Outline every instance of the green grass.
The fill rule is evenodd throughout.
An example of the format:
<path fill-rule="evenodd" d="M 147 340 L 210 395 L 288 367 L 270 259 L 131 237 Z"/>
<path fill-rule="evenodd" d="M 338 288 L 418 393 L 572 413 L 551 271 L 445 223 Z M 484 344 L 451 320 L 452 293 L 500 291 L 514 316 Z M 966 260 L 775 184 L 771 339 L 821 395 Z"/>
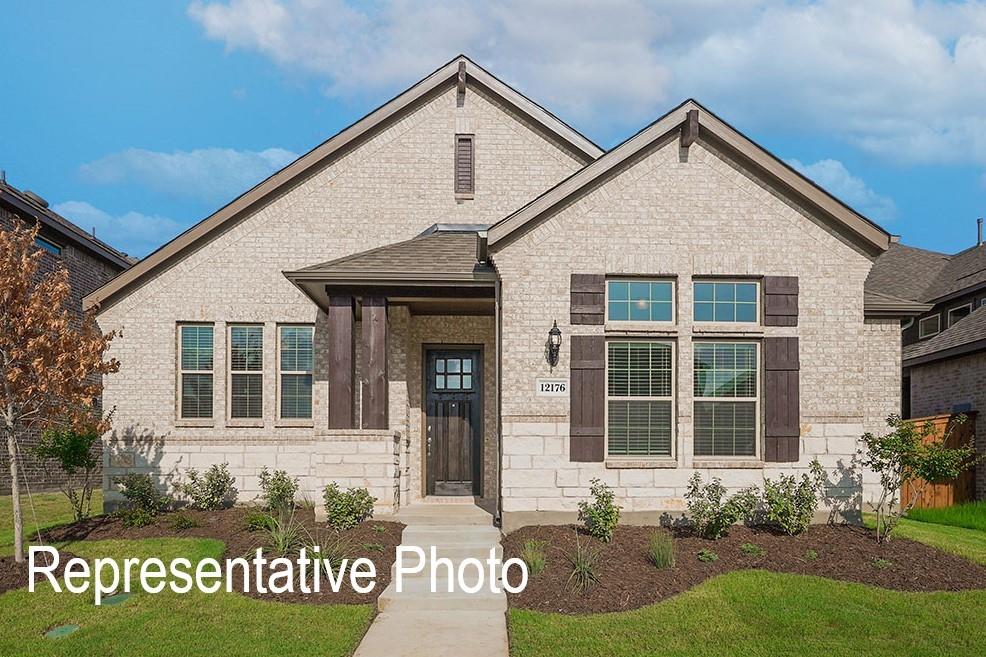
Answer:
<path fill-rule="evenodd" d="M 891 538 L 904 538 L 923 543 L 950 553 L 958 555 L 980 564 L 986 565 L 986 532 L 963 528 L 917 521 L 905 518 L 900 521 Z M 868 514 L 864 514 L 864 519 L 868 527 L 875 527 L 875 516 Z"/>
<path fill-rule="evenodd" d="M 139 593 L 119 606 L 95 608 L 92 594 L 57 593 L 47 583 L 31 593 L 25 588 L 0 595 L 0 616 L 3 630 L 0 634 L 0 655 L 73 656 L 100 655 L 153 657 L 224 654 L 250 656 L 346 656 L 352 653 L 373 617 L 372 607 L 343 605 L 296 605 L 254 600 L 239 594 L 222 592 L 209 595 L 196 592 L 180 595 L 168 591 L 154 595 Z M 63 547 L 81 557 L 157 557 L 167 560 L 180 555 L 195 561 L 207 557 L 219 558 L 224 550 L 222 542 L 205 539 L 157 539 L 137 541 L 74 542 Z M 81 630 L 57 641 L 41 637 L 50 627 L 68 623 L 79 624 Z"/>
<path fill-rule="evenodd" d="M 29 500 L 26 494 L 21 494 L 21 506 L 26 538 L 36 540 L 36 530 L 35 519 L 42 530 L 54 526 L 70 522 L 74 519 L 73 511 L 66 497 L 61 493 L 34 493 Z M 13 555 L 13 507 L 10 496 L 0 496 L 0 556 Z M 94 491 L 92 509 L 94 515 L 102 513 L 102 490 Z"/>
<path fill-rule="evenodd" d="M 509 614 L 512 657 L 608 655 L 614 657 L 686 656 L 708 657 L 717 655 L 827 657 L 864 654 L 878 657 L 937 656 L 960 657 L 981 655 L 986 644 L 986 627 L 982 622 L 982 610 L 986 605 L 986 591 L 951 593 L 905 593 L 811 577 L 755 571 L 738 571 L 715 578 L 681 595 L 635 611 L 587 616 L 569 616 L 512 609 Z"/>
<path fill-rule="evenodd" d="M 908 514 L 908 519 L 929 523 L 933 523 L 982 531 L 986 531 L 986 501 L 979 501 L 943 508 L 932 509 L 914 508 Z"/>

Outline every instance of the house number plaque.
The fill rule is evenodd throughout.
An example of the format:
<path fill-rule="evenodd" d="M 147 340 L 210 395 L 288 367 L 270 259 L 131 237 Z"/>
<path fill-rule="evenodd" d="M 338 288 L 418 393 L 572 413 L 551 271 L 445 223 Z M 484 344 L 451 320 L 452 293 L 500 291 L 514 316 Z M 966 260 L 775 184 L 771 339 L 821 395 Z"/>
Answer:
<path fill-rule="evenodd" d="M 546 396 L 550 397 L 557 396 L 566 396 L 568 393 L 568 379 L 553 379 L 539 378 L 536 382 L 536 396 Z"/>

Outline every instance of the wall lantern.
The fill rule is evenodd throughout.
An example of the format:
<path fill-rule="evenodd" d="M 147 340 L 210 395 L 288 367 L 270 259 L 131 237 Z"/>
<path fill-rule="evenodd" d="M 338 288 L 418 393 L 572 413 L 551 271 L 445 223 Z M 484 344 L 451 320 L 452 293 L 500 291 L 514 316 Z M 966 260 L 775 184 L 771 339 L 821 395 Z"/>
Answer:
<path fill-rule="evenodd" d="M 561 332 L 557 325 L 557 321 L 555 320 L 552 327 L 549 331 L 548 336 L 546 357 L 549 365 L 553 368 L 558 365 L 560 346 L 561 348 L 562 338 Z"/>

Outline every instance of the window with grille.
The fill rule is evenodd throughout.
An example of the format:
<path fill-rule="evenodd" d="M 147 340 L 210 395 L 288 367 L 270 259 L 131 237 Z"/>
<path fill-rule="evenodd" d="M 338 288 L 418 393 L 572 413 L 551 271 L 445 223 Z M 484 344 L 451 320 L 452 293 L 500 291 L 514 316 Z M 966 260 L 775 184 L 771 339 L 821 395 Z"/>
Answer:
<path fill-rule="evenodd" d="M 473 358 L 448 357 L 450 358 L 436 358 L 435 363 L 435 389 L 441 391 L 472 390 L 474 385 Z"/>
<path fill-rule="evenodd" d="M 674 283 L 669 281 L 625 280 L 607 280 L 607 322 L 653 322 L 670 323 L 674 321 Z"/>
<path fill-rule="evenodd" d="M 263 405 L 263 326 L 231 326 L 230 331 L 229 361 L 230 365 L 230 417 L 234 419 L 256 419 L 262 417 Z"/>
<path fill-rule="evenodd" d="M 280 331 L 279 364 L 280 398 L 280 417 L 284 419 L 312 419 L 313 326 L 281 326 Z"/>
<path fill-rule="evenodd" d="M 179 325 L 180 410 L 179 414 L 181 419 L 207 419 L 213 417 L 213 325 Z"/>
<path fill-rule="evenodd" d="M 758 359 L 758 344 L 751 342 L 695 342 L 694 347 L 694 452 L 696 456 L 709 456 L 724 457 L 756 455 L 759 420 Z"/>
<path fill-rule="evenodd" d="M 607 455 L 621 457 L 644 456 L 671 456 L 673 439 L 673 345 L 668 342 L 630 341 L 622 342 L 612 341 L 607 343 Z"/>
<path fill-rule="evenodd" d="M 759 322 L 759 285 L 755 282 L 715 282 L 695 282 L 693 287 L 694 297 L 694 322 L 755 323 Z"/>

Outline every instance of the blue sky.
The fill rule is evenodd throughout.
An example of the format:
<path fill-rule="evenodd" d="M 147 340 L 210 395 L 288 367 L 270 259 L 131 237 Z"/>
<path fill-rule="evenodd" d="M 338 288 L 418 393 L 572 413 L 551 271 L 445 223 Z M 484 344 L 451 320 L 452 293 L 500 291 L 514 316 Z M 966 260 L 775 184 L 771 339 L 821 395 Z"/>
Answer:
<path fill-rule="evenodd" d="M 1 2 L 0 42 L 6 91 L 0 112 L 0 164 L 12 184 L 39 192 L 61 213 L 128 252 L 141 257 L 462 51 L 608 148 L 690 95 L 909 244 L 951 253 L 973 245 L 976 217 L 986 214 L 986 4 L 896 0 L 796 2 L 757 0 L 696 0 L 664 3 L 515 0 L 492 2 L 382 0 L 364 4 L 342 0 L 199 0 L 192 2 Z"/>

